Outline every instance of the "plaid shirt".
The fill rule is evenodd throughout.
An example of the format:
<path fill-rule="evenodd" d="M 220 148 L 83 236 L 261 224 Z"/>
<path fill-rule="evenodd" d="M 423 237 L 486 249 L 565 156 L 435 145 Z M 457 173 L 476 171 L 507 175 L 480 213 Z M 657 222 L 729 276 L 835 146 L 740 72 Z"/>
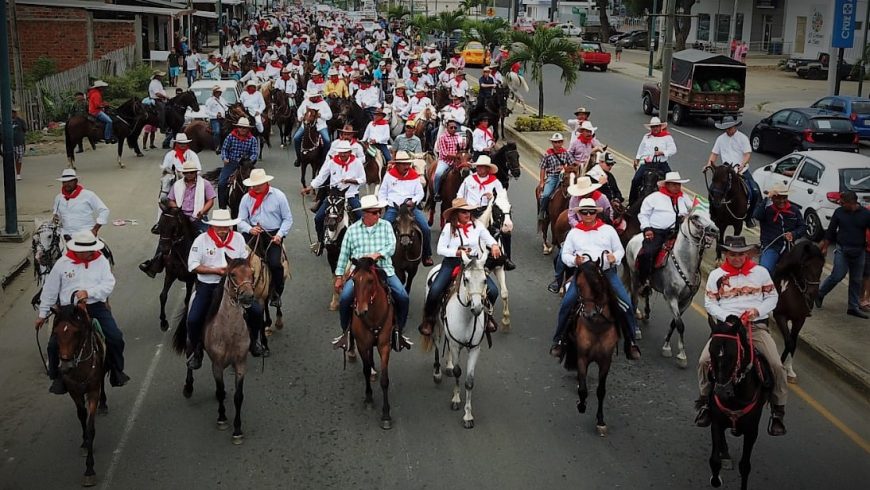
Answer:
<path fill-rule="evenodd" d="M 361 221 L 356 222 L 347 229 L 335 270 L 336 276 L 342 276 L 351 258 L 359 258 L 377 252 L 383 256 L 377 261 L 377 266 L 385 272 L 388 277 L 396 275 L 390 258 L 395 252 L 396 240 L 392 225 L 388 222 L 381 219 L 375 225 L 368 227 Z"/>
<path fill-rule="evenodd" d="M 242 141 L 230 133 L 225 139 L 222 147 L 221 158 L 225 161 L 238 163 L 243 157 L 247 156 L 251 161 L 256 162 L 259 156 L 259 142 L 257 138 L 253 136 L 246 141 Z"/>
<path fill-rule="evenodd" d="M 452 136 L 448 133 L 446 131 L 438 141 L 436 150 L 439 155 L 439 159 L 446 162 L 449 161 L 441 157 L 444 155 L 456 155 L 461 139 L 459 132 L 454 133 Z"/>
<path fill-rule="evenodd" d="M 561 169 L 561 166 L 574 164 L 574 158 L 568 151 L 563 148 L 559 153 L 555 153 L 551 147 L 544 155 L 541 160 L 540 167 L 545 170 L 546 177 L 560 173 Z"/>

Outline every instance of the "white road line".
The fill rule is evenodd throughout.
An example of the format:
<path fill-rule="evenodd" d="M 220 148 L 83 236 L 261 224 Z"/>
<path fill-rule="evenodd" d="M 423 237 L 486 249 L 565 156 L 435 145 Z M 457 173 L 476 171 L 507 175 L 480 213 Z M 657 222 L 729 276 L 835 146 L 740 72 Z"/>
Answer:
<path fill-rule="evenodd" d="M 141 410 L 143 403 L 151 384 L 162 353 L 163 344 L 159 344 L 150 364 L 144 380 L 136 398 L 123 430 L 121 437 L 115 450 L 113 453 L 111 463 L 107 469 L 101 488 L 105 490 L 111 487 L 113 477 L 115 470 L 124 450 L 131 432 Z"/>
<path fill-rule="evenodd" d="M 593 97 L 588 95 L 583 95 L 590 100 L 594 100 L 593 101 L 597 100 L 597 99 Z"/>
<path fill-rule="evenodd" d="M 674 131 L 689 137 L 703 143 L 708 144 L 709 144 L 709 142 L 701 138 L 700 138 L 688 133 L 675 128 L 668 128 Z"/>

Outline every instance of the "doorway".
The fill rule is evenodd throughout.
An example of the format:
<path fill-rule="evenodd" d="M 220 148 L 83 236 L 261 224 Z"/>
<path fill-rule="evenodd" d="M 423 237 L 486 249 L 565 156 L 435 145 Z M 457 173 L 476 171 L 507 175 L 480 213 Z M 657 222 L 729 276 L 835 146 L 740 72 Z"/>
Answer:
<path fill-rule="evenodd" d="M 798 16 L 796 19 L 796 25 L 795 38 L 793 50 L 793 53 L 797 53 L 801 54 L 805 52 L 806 30 L 807 17 L 803 16 Z"/>

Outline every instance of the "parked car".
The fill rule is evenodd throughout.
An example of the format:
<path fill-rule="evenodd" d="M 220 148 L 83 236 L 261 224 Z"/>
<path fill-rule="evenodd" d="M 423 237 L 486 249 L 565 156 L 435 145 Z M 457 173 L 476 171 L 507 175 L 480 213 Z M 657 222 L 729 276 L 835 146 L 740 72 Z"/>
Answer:
<path fill-rule="evenodd" d="M 870 157 L 858 154 L 852 154 L 835 151 L 804 151 L 790 154 L 753 172 L 753 176 L 762 191 L 766 191 L 776 183 L 783 183 L 790 188 L 789 200 L 800 206 L 807 224 L 809 236 L 814 240 L 821 239 L 824 231 L 828 226 L 834 211 L 839 205 L 840 193 L 849 190 L 856 192 L 862 205 L 870 204 Z"/>
<path fill-rule="evenodd" d="M 847 96 L 831 96 L 820 99 L 810 107 L 824 109 L 848 117 L 852 122 L 853 127 L 858 134 L 859 139 L 870 140 L 870 98 L 865 97 Z"/>
<path fill-rule="evenodd" d="M 200 106 L 200 111 L 194 111 L 188 107 L 185 113 L 185 123 L 198 119 L 207 120 L 208 118 L 204 107 L 206 102 L 212 94 L 212 90 L 215 85 L 219 86 L 223 89 L 222 98 L 228 106 L 237 103 L 240 97 L 241 91 L 240 83 L 235 80 L 200 80 L 195 82 L 191 85 L 190 89 L 195 95 Z"/>
<path fill-rule="evenodd" d="M 578 64 L 580 69 L 583 70 L 595 68 L 599 68 L 602 72 L 607 70 L 608 65 L 611 61 L 611 54 L 607 52 L 602 48 L 601 43 L 595 42 L 587 42 L 583 41 L 580 45 L 578 52 Z"/>
<path fill-rule="evenodd" d="M 517 31 L 529 33 L 534 33 L 535 27 L 531 20 L 524 18 L 520 18 L 513 24 L 513 29 Z"/>
<path fill-rule="evenodd" d="M 481 43 L 476 41 L 469 41 L 460 52 L 461 57 L 465 61 L 466 65 L 473 65 L 484 66 L 489 64 L 490 60 L 490 55 Z"/>
<path fill-rule="evenodd" d="M 830 56 L 826 53 L 820 53 L 818 60 L 797 65 L 795 71 L 798 77 L 803 79 L 820 80 L 826 80 L 828 77 L 828 73 L 830 61 Z M 853 65 L 844 61 L 839 67 L 838 74 L 839 80 L 848 80 L 852 79 Z"/>
<path fill-rule="evenodd" d="M 563 34 L 570 37 L 580 37 L 582 33 L 582 29 L 574 24 L 569 22 L 569 23 L 556 24 L 554 27 L 562 30 Z"/>
<path fill-rule="evenodd" d="M 629 35 L 617 41 L 618 45 L 624 48 L 636 48 L 640 47 L 644 48 L 648 46 L 649 36 L 648 31 L 634 31 Z"/>
<path fill-rule="evenodd" d="M 621 39 L 625 38 L 634 34 L 638 32 L 647 32 L 642 30 L 632 30 L 627 32 L 617 33 L 610 36 L 609 41 L 610 44 L 614 44 Z"/>
<path fill-rule="evenodd" d="M 752 129 L 750 140 L 753 151 L 786 154 L 793 151 L 814 150 L 830 150 L 858 152 L 859 138 L 849 118 L 816 108 L 791 108 L 781 110 L 762 120 Z"/>

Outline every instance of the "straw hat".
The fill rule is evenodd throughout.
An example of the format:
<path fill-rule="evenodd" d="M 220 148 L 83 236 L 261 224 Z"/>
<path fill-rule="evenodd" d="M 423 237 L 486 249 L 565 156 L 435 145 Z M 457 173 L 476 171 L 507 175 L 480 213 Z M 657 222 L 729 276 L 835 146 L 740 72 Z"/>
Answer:
<path fill-rule="evenodd" d="M 212 87 L 212 92 L 218 91 L 219 92 L 223 92 L 223 90 L 220 85 L 216 85 Z"/>
<path fill-rule="evenodd" d="M 557 132 L 558 133 L 553 133 L 549 140 L 552 142 L 555 141 L 564 141 L 564 138 L 562 134 Z"/>
<path fill-rule="evenodd" d="M 242 117 L 236 122 L 235 126 L 238 127 L 242 127 L 249 128 L 253 127 L 250 123 L 248 119 L 244 117 Z"/>
<path fill-rule="evenodd" d="M 166 72 L 161 70 L 154 70 L 153 72 L 153 76 L 165 76 L 166 74 Z"/>
<path fill-rule="evenodd" d="M 585 196 L 597 190 L 603 186 L 599 183 L 592 183 L 592 179 L 587 176 L 583 176 L 576 179 L 576 182 L 569 186 L 568 187 L 568 193 L 572 196 Z"/>
<path fill-rule="evenodd" d="M 61 182 L 66 182 L 78 179 L 77 174 L 75 169 L 64 169 L 60 178 L 55 179 Z"/>
<path fill-rule="evenodd" d="M 471 164 L 475 167 L 482 166 L 486 166 L 490 168 L 492 174 L 496 174 L 498 171 L 498 166 L 491 162 L 491 158 L 487 155 L 480 155 L 477 160 Z"/>
<path fill-rule="evenodd" d="M 448 221 L 456 211 L 464 210 L 471 211 L 476 210 L 476 207 L 468 203 L 465 198 L 454 198 L 451 204 L 451 207 L 446 210 L 442 213 L 443 218 Z"/>
<path fill-rule="evenodd" d="M 339 139 L 332 143 L 331 150 L 335 152 L 351 152 L 351 145 L 349 141 Z"/>
<path fill-rule="evenodd" d="M 260 168 L 256 168 L 251 171 L 249 178 L 248 178 L 243 181 L 243 184 L 248 187 L 252 187 L 267 183 L 274 179 L 274 177 L 266 174 L 265 170 Z"/>
<path fill-rule="evenodd" d="M 779 196 L 788 196 L 790 192 L 788 187 L 784 184 L 780 183 L 774 183 L 771 188 L 767 191 L 768 197 Z"/>
<path fill-rule="evenodd" d="M 97 238 L 91 231 L 85 230 L 73 234 L 70 240 L 66 242 L 67 249 L 74 252 L 81 252 L 98 251 L 104 248 L 103 242 Z"/>
<path fill-rule="evenodd" d="M 189 144 L 192 142 L 186 134 L 187 133 L 181 133 L 177 134 L 174 140 L 175 145 L 176 144 Z"/>
<path fill-rule="evenodd" d="M 91 87 L 91 88 L 95 88 L 108 87 L 108 84 L 104 81 L 100 80 L 96 80 L 92 86 Z"/>
<path fill-rule="evenodd" d="M 650 120 L 650 122 L 643 125 L 648 129 L 654 126 L 658 126 L 667 127 L 667 122 L 662 122 L 660 118 L 659 117 L 653 116 Z"/>
<path fill-rule="evenodd" d="M 310 98 L 321 97 L 323 93 L 319 90 L 311 90 L 305 92 L 305 98 Z"/>
<path fill-rule="evenodd" d="M 397 152 L 395 159 L 391 162 L 394 164 L 411 164 L 414 162 L 414 158 L 407 151 L 401 150 Z"/>
<path fill-rule="evenodd" d="M 203 220 L 208 226 L 223 227 L 229 227 L 234 226 L 241 221 L 239 218 L 232 219 L 230 210 L 226 209 L 214 209 L 209 220 Z"/>
<path fill-rule="evenodd" d="M 742 236 L 727 236 L 719 246 L 719 250 L 724 250 L 739 253 L 747 252 L 758 248 L 757 244 L 746 243 L 746 238 Z"/>
<path fill-rule="evenodd" d="M 366 195 L 361 198 L 360 203 L 360 207 L 352 210 L 353 211 L 362 211 L 372 209 L 382 209 L 387 207 L 387 203 L 379 200 L 377 196 L 373 195 Z"/>
<path fill-rule="evenodd" d="M 574 112 L 575 115 L 581 114 L 586 114 L 587 116 L 591 114 L 591 111 L 584 107 L 578 107 Z"/>
<path fill-rule="evenodd" d="M 597 127 L 594 127 L 588 120 L 582 122 L 579 128 L 581 130 L 586 130 L 590 131 L 594 134 L 597 130 Z"/>
<path fill-rule="evenodd" d="M 417 123 L 416 124 L 416 120 L 411 119 L 413 120 L 409 120 L 405 123 L 405 127 L 408 128 L 408 127 L 415 128 Z"/>
<path fill-rule="evenodd" d="M 583 198 L 575 208 L 573 208 L 574 211 L 578 211 L 584 209 L 593 209 L 600 213 L 604 209 L 596 204 L 595 200 L 588 198 Z"/>

